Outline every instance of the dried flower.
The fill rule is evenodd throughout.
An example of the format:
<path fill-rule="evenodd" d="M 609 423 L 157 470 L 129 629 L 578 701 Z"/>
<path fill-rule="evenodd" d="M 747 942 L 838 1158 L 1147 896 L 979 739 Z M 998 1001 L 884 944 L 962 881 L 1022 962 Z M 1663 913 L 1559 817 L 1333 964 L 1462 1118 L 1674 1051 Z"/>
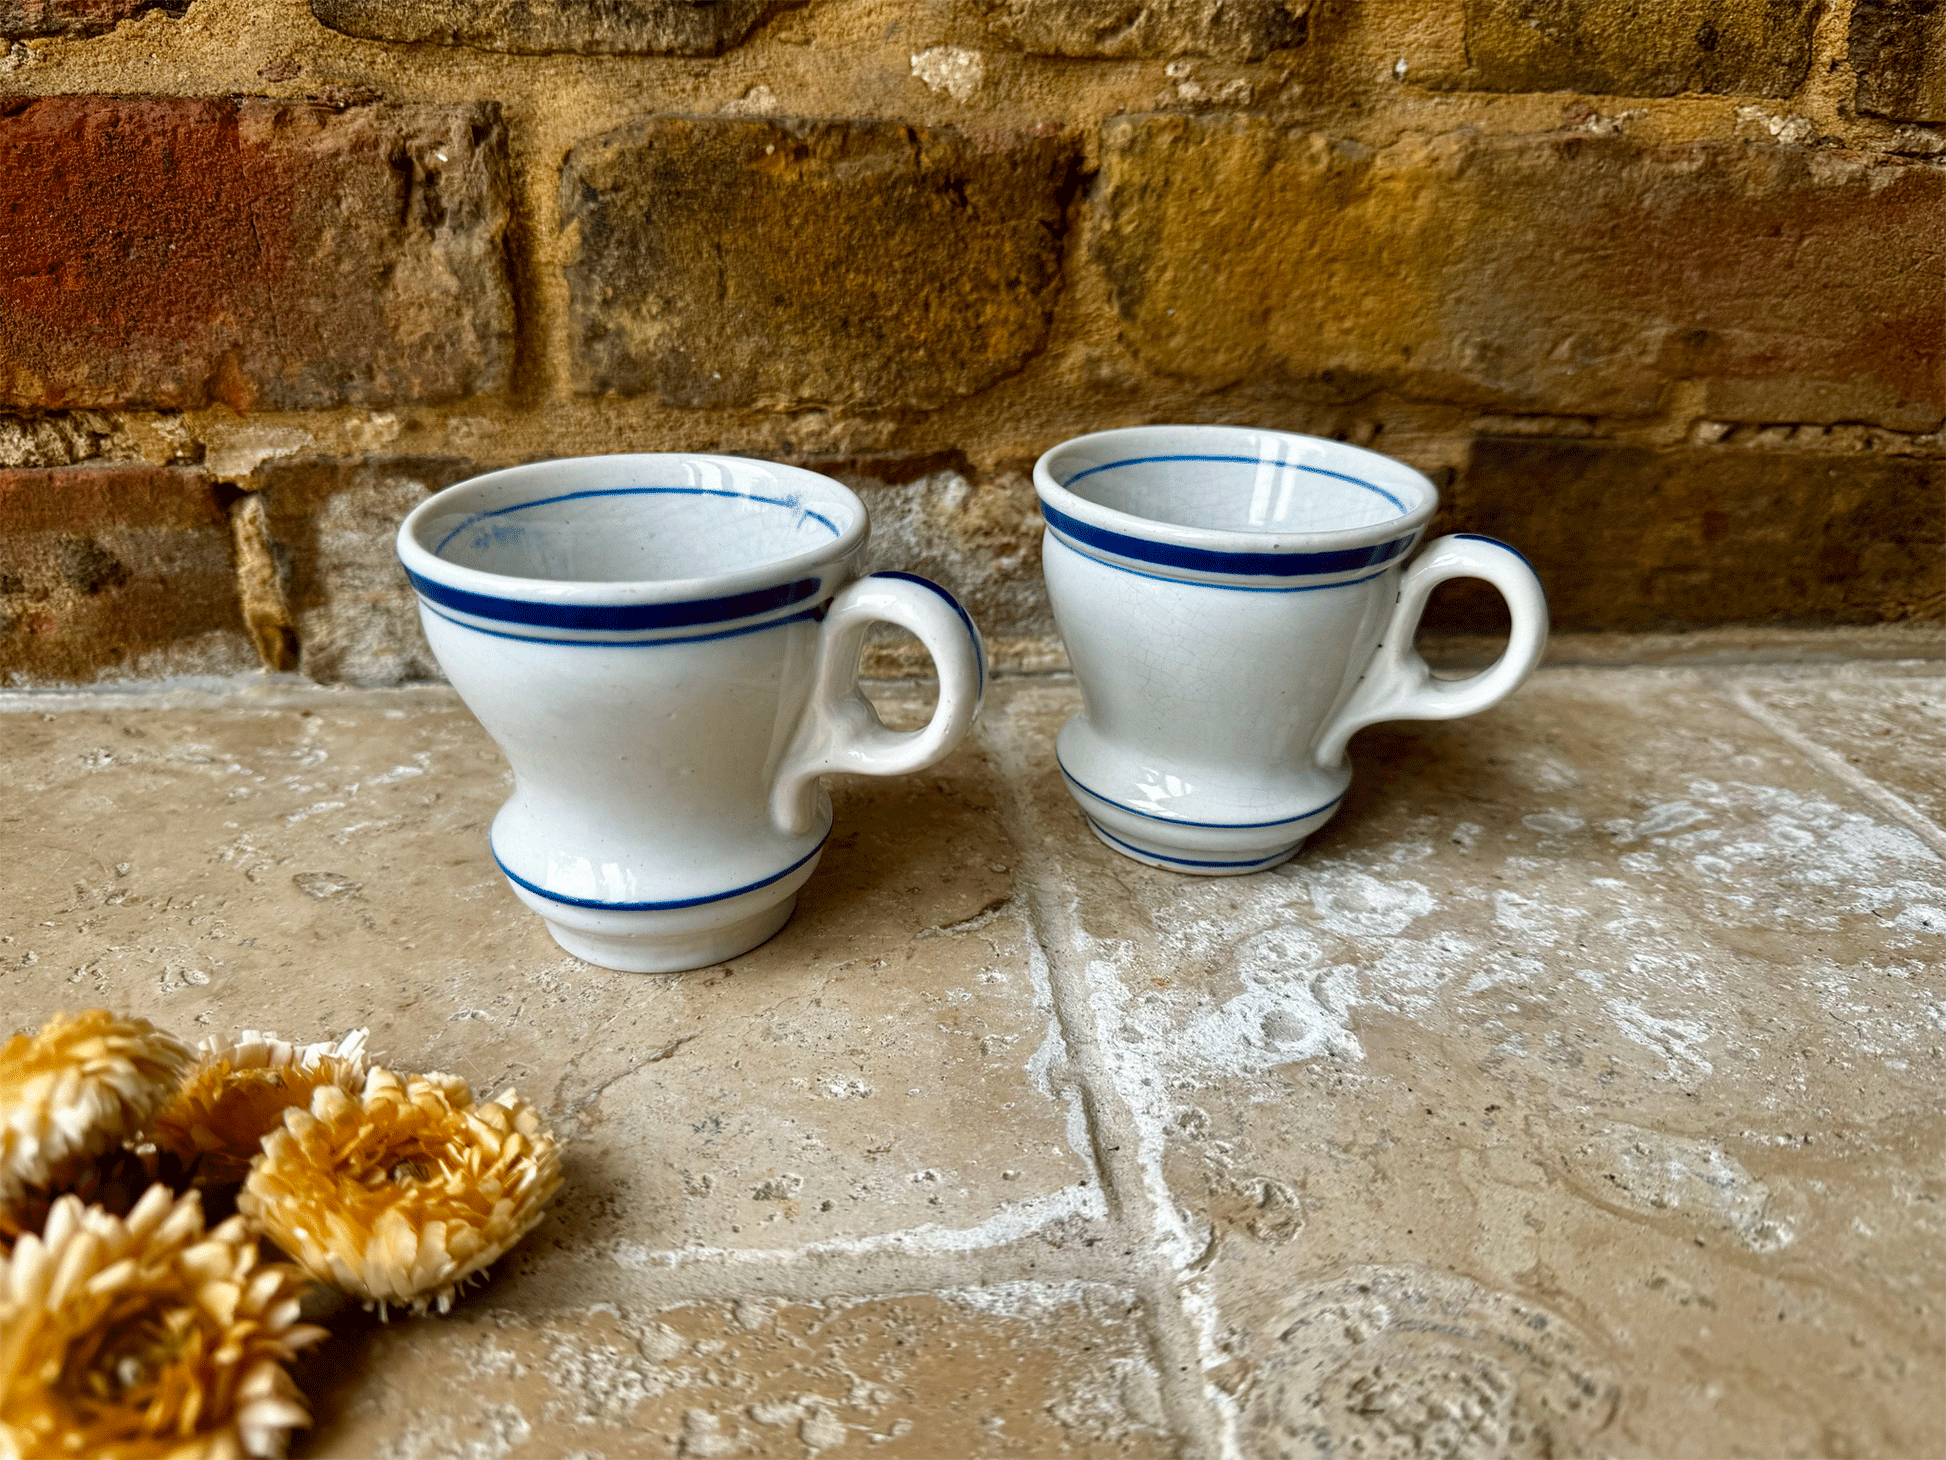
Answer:
<path fill-rule="evenodd" d="M 86 1204 L 102 1208 L 112 1215 L 125 1216 L 159 1179 L 173 1187 L 180 1184 L 163 1173 L 164 1162 L 153 1149 L 137 1149 L 124 1146 L 87 1159 L 64 1163 L 50 1184 L 26 1188 L 15 1196 L 12 1207 L 0 1208 L 0 1255 L 24 1234 L 41 1232 L 57 1199 L 71 1194 Z"/>
<path fill-rule="evenodd" d="M 0 1208 L 14 1209 L 27 1188 L 49 1186 L 80 1163 L 117 1147 L 139 1132 L 172 1090 L 190 1059 L 188 1048 L 142 1019 L 118 1017 L 106 1010 L 93 1010 L 71 1017 L 58 1013 L 34 1035 L 17 1035 L 0 1048 Z"/>
<path fill-rule="evenodd" d="M 68 1196 L 54 1203 L 42 1235 L 27 1234 L 0 1263 L 0 1452 L 23 1459 L 208 1460 L 281 1455 L 290 1428 L 310 1423 L 308 1411 L 282 1363 L 325 1331 L 296 1322 L 304 1276 L 287 1263 L 260 1264 L 257 1242 L 245 1220 L 236 1217 L 205 1233 L 199 1197 L 154 1186 L 124 1220 Z"/>
<path fill-rule="evenodd" d="M 287 1111 L 284 1129 L 268 1135 L 237 1204 L 311 1274 L 373 1304 L 448 1309 L 459 1287 L 526 1235 L 561 1182 L 556 1144 L 533 1107 L 509 1089 L 491 1102 L 476 1105 L 465 1080 L 437 1073 L 402 1077 L 375 1067 L 356 1098 L 329 1084 L 315 1091 L 310 1111 Z"/>
<path fill-rule="evenodd" d="M 335 1041 L 299 1047 L 279 1040 L 272 1033 L 247 1030 L 236 1040 L 209 1038 L 197 1046 L 197 1062 L 148 1130 L 159 1148 L 180 1158 L 199 1184 L 235 1184 L 244 1179 L 265 1135 L 281 1127 L 286 1109 L 308 1107 L 317 1088 L 328 1083 L 354 1094 L 362 1088 L 367 1071 L 365 1048 L 367 1031 L 360 1028 Z"/>

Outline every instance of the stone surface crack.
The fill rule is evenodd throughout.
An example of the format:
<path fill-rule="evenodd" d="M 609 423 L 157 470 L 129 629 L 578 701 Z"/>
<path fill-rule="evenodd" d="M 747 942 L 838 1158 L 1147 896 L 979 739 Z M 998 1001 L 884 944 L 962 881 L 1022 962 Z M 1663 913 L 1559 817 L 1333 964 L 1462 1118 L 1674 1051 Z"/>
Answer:
<path fill-rule="evenodd" d="M 1020 883 L 1026 894 L 1027 933 L 1044 957 L 1057 1027 L 1066 1049 L 1069 1076 L 1080 1093 L 1090 1147 L 1107 1203 L 1107 1219 L 1131 1254 L 1140 1253 L 1130 1277 L 1149 1314 L 1162 1402 L 1187 1456 L 1229 1459 L 1239 1454 L 1229 1418 L 1214 1401 L 1206 1376 L 1205 1333 L 1192 1309 L 1204 1306 L 1200 1294 L 1185 1290 L 1200 1280 L 1184 1248 L 1193 1240 L 1171 1198 L 1160 1169 L 1160 1153 L 1149 1153 L 1137 1116 L 1117 1082 L 1105 1041 L 1114 1037 L 1097 1015 L 1083 954 L 1086 939 L 1074 918 L 1070 891 L 1043 851 L 1049 841 L 1026 791 L 1034 779 L 1010 748 L 988 741 L 989 752 L 1005 772 L 1002 818 L 1021 857 Z"/>
<path fill-rule="evenodd" d="M 1725 690 L 1728 699 L 1739 709 L 1770 730 L 1810 760 L 1895 817 L 1917 835 L 1935 853 L 1946 859 L 1946 830 L 1930 818 L 1924 811 L 1860 770 L 1835 751 L 1803 732 L 1775 710 L 1759 702 L 1745 683 L 1732 683 Z"/>
<path fill-rule="evenodd" d="M 917 940 L 980 930 L 991 923 L 998 914 L 1009 906 L 1014 900 L 1013 893 L 991 900 L 973 915 L 951 924 L 933 926 L 923 929 L 914 936 Z"/>
<path fill-rule="evenodd" d="M 656 1049 L 644 1057 L 596 1085 L 568 1109 L 563 1118 L 563 1124 L 573 1123 L 574 1129 L 568 1138 L 572 1139 L 579 1134 L 579 1116 L 614 1084 L 638 1072 L 649 1065 L 669 1059 L 685 1045 L 700 1036 L 695 1033 L 680 1036 Z"/>

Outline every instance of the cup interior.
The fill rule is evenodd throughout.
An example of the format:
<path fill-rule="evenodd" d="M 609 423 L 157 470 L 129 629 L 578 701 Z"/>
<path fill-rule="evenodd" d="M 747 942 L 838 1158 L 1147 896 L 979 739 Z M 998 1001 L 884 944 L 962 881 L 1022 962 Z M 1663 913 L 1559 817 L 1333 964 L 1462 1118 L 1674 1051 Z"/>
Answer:
<path fill-rule="evenodd" d="M 1057 484 L 1085 501 L 1142 519 L 1185 527 L 1249 533 L 1289 534 L 1338 532 L 1379 526 L 1408 516 L 1432 500 L 1432 486 L 1411 469 L 1373 453 L 1331 442 L 1277 433 L 1228 430 L 1207 434 L 1193 429 L 1186 439 L 1108 440 L 1136 434 L 1118 431 L 1074 444 L 1086 448 L 1049 465 Z"/>
<path fill-rule="evenodd" d="M 453 565 L 508 577 L 566 582 L 647 582 L 694 579 L 785 561 L 828 547 L 856 527 L 861 511 L 854 497 L 832 482 L 825 493 L 813 474 L 757 462 L 648 457 L 615 459 L 591 476 L 582 462 L 544 463 L 479 479 L 480 492 L 458 494 L 447 509 L 433 512 L 417 525 L 416 538 L 434 556 Z"/>

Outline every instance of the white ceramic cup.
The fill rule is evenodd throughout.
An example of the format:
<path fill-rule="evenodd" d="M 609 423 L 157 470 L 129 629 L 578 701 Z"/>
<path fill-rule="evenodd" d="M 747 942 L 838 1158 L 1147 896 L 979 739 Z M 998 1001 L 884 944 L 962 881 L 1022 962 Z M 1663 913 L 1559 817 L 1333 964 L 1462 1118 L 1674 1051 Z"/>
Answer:
<path fill-rule="evenodd" d="M 446 675 L 511 764 L 515 789 L 493 821 L 490 848 L 518 898 L 541 915 L 560 946 L 591 963 L 632 972 L 671 972 L 721 962 L 763 942 L 785 924 L 831 830 L 832 810 L 818 778 L 829 771 L 892 775 L 920 770 L 946 755 L 972 724 L 985 687 L 984 647 L 970 618 L 946 590 L 907 573 L 856 574 L 869 529 L 865 506 L 842 484 L 803 469 L 734 457 L 664 453 L 556 460 L 494 472 L 439 491 L 401 524 L 397 550 L 417 591 L 425 634 Z M 887 730 L 856 685 L 864 635 L 875 622 L 897 623 L 925 643 L 939 672 L 938 702 L 929 725 L 912 733 Z"/>
<path fill-rule="evenodd" d="M 1210 426 L 1149 426 L 1102 432 L 1067 441 L 1040 457 L 1034 474 L 1045 520 L 1042 561 L 1051 604 L 1083 696 L 1083 709 L 1060 730 L 1056 752 L 1069 789 L 1106 845 L 1147 864 L 1196 875 L 1235 875 L 1277 866 L 1335 812 L 1351 780 L 1345 745 L 1357 729 L 1382 720 L 1450 718 L 1482 711 L 1510 694 L 1531 672 L 1545 647 L 1548 619 L 1542 586 L 1518 553 L 1485 537 L 1441 537 L 1406 565 L 1437 505 L 1434 484 L 1405 464 L 1343 443 L 1276 431 Z M 1457 577 L 1482 577 L 1503 593 L 1512 615 L 1510 641 L 1493 667 L 1465 679 L 1434 679 L 1412 642 L 1431 588 Z"/>

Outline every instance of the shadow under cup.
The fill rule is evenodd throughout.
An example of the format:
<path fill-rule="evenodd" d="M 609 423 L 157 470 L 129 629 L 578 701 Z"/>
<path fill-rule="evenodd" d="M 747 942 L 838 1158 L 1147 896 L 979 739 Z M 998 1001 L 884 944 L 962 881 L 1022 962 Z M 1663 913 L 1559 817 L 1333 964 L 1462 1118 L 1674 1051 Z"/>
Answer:
<path fill-rule="evenodd" d="M 655 972 L 710 963 L 760 942 L 788 919 L 797 889 L 812 873 L 830 827 L 829 802 L 820 797 L 803 831 L 784 830 L 771 813 L 771 788 L 810 698 L 826 608 L 856 576 L 868 524 L 862 503 L 839 482 L 780 464 L 688 455 L 585 458 L 507 469 L 452 487 L 423 503 L 401 526 L 398 550 L 420 599 L 422 625 L 442 669 L 511 765 L 515 789 L 492 823 L 491 850 L 514 890 L 570 952 L 604 966 Z"/>
<path fill-rule="evenodd" d="M 1034 473 L 1046 523 L 1043 562 L 1051 604 L 1085 703 L 1059 734 L 1056 752 L 1068 786 L 1097 836 L 1120 852 L 1169 869 L 1218 876 L 1261 870 L 1288 858 L 1336 809 L 1351 778 L 1343 759 L 1317 753 L 1369 667 L 1399 600 L 1401 572 L 1437 506 L 1436 488 L 1413 468 L 1360 448 L 1294 434 L 1234 428 L 1158 426 L 1099 433 L 1062 444 L 1042 457 Z"/>

